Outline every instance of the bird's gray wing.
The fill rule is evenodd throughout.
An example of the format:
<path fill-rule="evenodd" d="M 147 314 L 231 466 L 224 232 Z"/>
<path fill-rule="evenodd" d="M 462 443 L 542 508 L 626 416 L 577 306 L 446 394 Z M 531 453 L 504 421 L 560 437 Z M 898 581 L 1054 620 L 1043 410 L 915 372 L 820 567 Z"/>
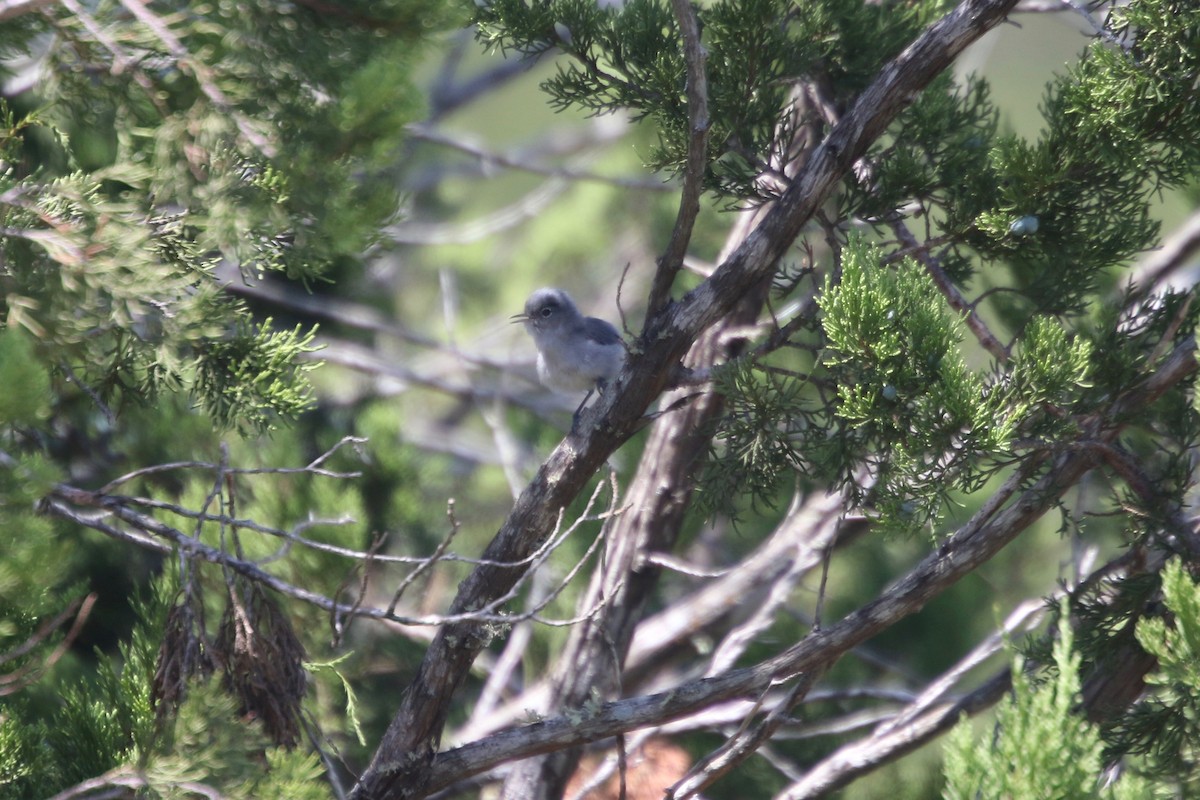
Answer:
<path fill-rule="evenodd" d="M 585 317 L 584 322 L 584 331 L 589 339 L 603 345 L 619 344 L 622 340 L 619 332 L 610 322 L 593 317 Z"/>

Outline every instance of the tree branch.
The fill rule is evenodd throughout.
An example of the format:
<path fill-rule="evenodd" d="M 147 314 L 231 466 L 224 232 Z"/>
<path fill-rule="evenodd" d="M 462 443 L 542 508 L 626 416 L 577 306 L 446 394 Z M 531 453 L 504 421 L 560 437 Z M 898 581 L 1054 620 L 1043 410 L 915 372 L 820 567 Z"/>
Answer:
<path fill-rule="evenodd" d="M 1176 273 L 1185 268 L 1191 263 L 1191 258 L 1200 248 L 1200 211 L 1196 211 L 1181 225 L 1176 229 L 1157 251 L 1143 259 L 1134 272 L 1131 282 L 1137 286 L 1140 294 L 1161 289 L 1161 284 L 1175 285 L 1181 288 L 1194 285 L 1196 280 L 1194 275 L 1187 273 L 1177 277 Z"/>
<path fill-rule="evenodd" d="M 906 105 L 968 45 L 1001 22 L 1017 0 L 967 0 L 927 30 L 881 72 L 803 167 L 796 179 L 749 237 L 703 284 L 649 318 L 625 371 L 543 464 L 486 550 L 485 557 L 506 562 L 522 558 L 535 549 L 553 527 L 559 509 L 568 504 L 607 457 L 640 427 L 641 415 L 664 388 L 675 364 L 701 331 L 729 312 L 745 294 L 771 277 L 776 263 L 840 180 Z M 434 638 L 370 764 L 351 793 L 353 800 L 386 800 L 424 796 L 438 742 L 450 707 L 450 699 L 466 676 L 472 660 L 492 637 L 478 622 L 463 622 L 444 627 Z M 523 571 L 482 565 L 463 581 L 450 609 L 452 615 L 481 606 L 506 593 Z M 667 706 L 680 702 L 677 694 Z"/>
<path fill-rule="evenodd" d="M 802 672 L 822 674 L 844 653 L 925 607 L 928 602 L 999 552 L 1021 532 L 1056 505 L 1061 496 L 1100 461 L 1093 448 L 1080 448 L 1061 453 L 1052 463 L 1046 455 L 1030 457 L 966 524 L 883 594 L 828 628 L 813 632 L 786 651 L 756 665 L 689 682 L 665 692 L 603 704 L 582 721 L 577 715 L 559 717 L 500 732 L 483 740 L 439 754 L 430 771 L 425 789 L 432 790 L 505 762 L 597 740 L 631 730 L 678 719 L 720 702 L 757 696 L 774 682 Z M 1096 415 L 1082 437 L 1110 441 L 1122 430 L 1120 422 L 1105 430 L 1100 427 L 1104 421 L 1118 420 L 1132 410 L 1149 404 L 1197 370 L 1195 341 L 1188 339 L 1177 346 L 1158 372 L 1118 398 L 1106 413 Z M 1040 468 L 1043 476 L 1028 485 Z"/>
<path fill-rule="evenodd" d="M 142 499 L 89 491 L 59 484 L 41 503 L 42 511 L 164 555 L 176 549 L 185 554 L 223 567 L 279 593 L 310 604 L 330 613 L 335 618 L 360 617 L 409 625 L 435 626 L 472 619 L 485 626 L 508 625 L 529 619 L 553 626 L 571 627 L 597 613 L 607 599 L 603 597 L 576 617 L 563 620 L 548 620 L 538 615 L 575 577 L 603 540 L 603 536 L 597 537 L 574 566 L 542 600 L 521 614 L 505 614 L 500 608 L 515 597 L 521 585 L 583 522 L 605 518 L 620 512 L 611 508 L 597 517 L 589 515 L 604 485 L 599 484 L 583 514 L 564 530 L 549 538 L 521 564 L 490 564 L 523 571 L 522 581 L 516 582 L 508 593 L 459 616 L 432 615 L 410 616 L 397 613 L 394 606 L 382 608 L 354 603 L 347 604 L 306 588 L 291 584 L 265 570 L 261 565 L 274 557 L 254 562 L 201 542 L 198 538 L 135 510 L 131 506 L 143 504 Z M 423 571 L 439 560 L 450 560 L 452 555 L 438 550 L 433 556 L 418 559 L 383 556 L 323 546 L 247 520 L 203 512 L 192 512 L 177 506 L 156 502 L 152 505 L 197 521 L 197 527 L 204 522 L 217 522 L 223 527 L 246 529 L 283 538 L 322 550 L 368 562 L 402 561 L 416 564 L 416 572 Z M 128 530 L 108 523 L 108 517 L 114 517 L 136 530 Z M 99 509 L 99 514 L 84 514 L 75 506 Z"/>
<path fill-rule="evenodd" d="M 803 778 L 776 796 L 775 800 L 801 800 L 827 797 L 828 793 L 846 785 L 859 776 L 914 750 L 953 727 L 964 714 L 973 715 L 995 704 L 1011 688 L 1011 673 L 1007 668 L 1000 671 L 980 687 L 956 700 L 939 703 L 923 710 L 905 726 L 898 728 L 882 728 L 866 739 L 841 748 L 804 774 Z"/>
<path fill-rule="evenodd" d="M 659 261 L 648 298 L 647 316 L 655 315 L 667 304 L 675 277 L 682 266 L 700 208 L 703 180 L 707 164 L 707 143 L 711 122 L 709 117 L 706 66 L 707 53 L 701 42 L 698 21 L 690 0 L 670 0 L 680 29 L 687 74 L 686 90 L 688 106 L 690 136 L 679 209 L 668 247 Z"/>
<path fill-rule="evenodd" d="M 839 748 L 808 769 L 803 776 L 778 796 L 777 800 L 814 800 L 848 784 L 856 778 L 921 746 L 952 727 L 963 714 L 974 714 L 994 704 L 1011 685 L 1011 674 L 1006 667 L 972 692 L 956 699 L 945 698 L 949 688 L 971 670 L 999 651 L 1014 632 L 1034 628 L 1044 615 L 1047 604 L 1041 599 L 1027 601 L 1011 612 L 1000 629 L 974 648 L 902 710 L 862 739 Z"/>

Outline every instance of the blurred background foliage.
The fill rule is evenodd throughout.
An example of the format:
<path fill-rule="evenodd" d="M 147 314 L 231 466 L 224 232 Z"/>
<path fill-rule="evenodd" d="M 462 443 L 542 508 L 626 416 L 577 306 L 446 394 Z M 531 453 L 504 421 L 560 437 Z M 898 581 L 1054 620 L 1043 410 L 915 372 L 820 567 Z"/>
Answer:
<path fill-rule="evenodd" d="M 221 498 L 227 514 L 338 547 L 419 558 L 455 530 L 455 552 L 480 553 L 525 482 L 568 425 L 574 401 L 548 395 L 533 378 L 531 343 L 507 319 L 539 285 L 565 286 L 585 310 L 637 332 L 650 276 L 678 210 L 672 175 L 683 161 L 679 107 L 649 114 L 651 124 L 629 124 L 644 112 L 628 85 L 605 86 L 632 110 L 598 116 L 569 102 L 593 80 L 550 52 L 536 3 L 461 4 L 435 0 L 167 3 L 97 1 L 46 6 L 0 22 L 5 81 L 0 102 L 0 459 L 0 653 L 40 635 L 47 620 L 73 612 L 34 649 L 7 663 L 0 718 L 0 783 L 9 797 L 41 797 L 126 764 L 141 767 L 164 796 L 187 779 L 211 781 L 229 796 L 330 796 L 311 779 L 324 767 L 343 782 L 368 759 L 420 659 L 432 629 L 340 621 L 306 603 L 286 604 L 308 660 L 337 666 L 312 670 L 304 712 L 320 729 L 332 761 L 271 746 L 257 724 L 224 724 L 247 710 L 213 682 L 198 684 L 180 706 L 171 739 L 158 738 L 148 696 L 167 611 L 188 597 L 213 627 L 228 609 L 228 574 L 109 538 L 35 511 L 57 482 L 95 489 L 144 466 L 197 462 L 130 478 L 120 490 L 194 510 Z M 1086 303 L 1124 278 L 1095 264 L 1126 264 L 1152 229 L 1177 222 L 1198 201 L 1194 176 L 1151 174 L 1141 186 L 1114 180 L 1097 200 L 1122 222 L 1101 230 L 1067 223 L 1032 249 L 1013 239 L 1008 225 L 1048 180 L 1045 149 L 1069 148 L 1085 167 L 1098 138 L 1028 144 L 1059 109 L 1043 89 L 1051 73 L 1065 74 L 1089 40 L 1076 16 L 1028 14 L 979 43 L 960 63 L 957 84 L 938 82 L 904 118 L 916 145 L 881 144 L 877 193 L 841 200 L 864 213 L 915 193 L 961 192 L 955 216 L 932 220 L 938 232 L 956 232 L 985 209 L 1003 210 L 946 260 L 947 271 L 979 292 L 1018 287 L 988 312 L 1007 342 L 1036 311 L 1073 314 L 1100 332 L 1117 327 Z M 834 688 L 870 681 L 916 689 L 992 630 L 1003 611 L 1063 577 L 1082 516 L 1101 489 L 1088 479 L 1054 517 L 917 614 L 839 664 L 826 680 Z M 751 66 L 785 75 L 820 60 L 848 97 L 947 3 L 885 4 L 742 1 L 719 6 L 728 15 L 796 13 L 812 46 L 758 66 L 737 39 L 720 49 L 721 14 L 713 14 L 713 96 L 734 96 Z M 830 565 L 827 619 L 867 601 L 977 507 L 957 489 L 987 487 L 991 474 L 972 474 L 966 484 L 932 483 L 919 510 L 872 496 L 910 536 L 865 537 L 841 550 Z M 741 472 L 689 521 L 683 556 L 699 564 L 731 563 L 773 529 L 791 494 L 790 476 Z M 688 260 L 697 275 L 713 266 L 731 223 L 727 203 L 756 192 L 749 160 L 778 124 L 782 89 L 721 119 L 707 185 L 725 194 L 702 208 Z M 294 546 L 270 570 L 293 585 L 352 602 L 361 582 L 360 564 L 332 553 Z M 842 796 L 864 800 L 939 797 L 939 748 L 931 747 L 852 786 Z M 400 606 L 413 616 L 441 612 L 469 565 L 448 560 L 407 591 Z M 765 797 L 787 781 L 754 760 L 708 797 Z M 668 81 L 680 59 L 641 64 L 632 31 L 612 31 L 635 87 Z M 238 474 L 216 488 L 218 465 L 249 469 L 306 466 L 349 436 L 323 466 L 354 478 L 301 473 Z M 746 655 L 756 659 L 804 636 L 810 619 L 780 619 Z M 561 628 L 537 628 L 525 660 L 525 677 L 539 674 L 567 633 Z M 801 763 L 851 739 L 846 734 L 782 741 L 779 748 Z M 1127 533 L 1118 519 L 1088 518 L 1087 538 L 1113 553 Z M 554 555 L 560 573 L 582 556 L 597 526 L 588 523 Z M 277 551 L 279 539 L 241 529 L 238 546 L 253 560 Z M 230 530 L 171 517 L 190 536 L 217 547 Z M 1190 141 L 1170 130 L 1152 155 L 1162 171 Z M 637 437 L 611 460 L 622 486 L 639 458 Z M 564 52 L 589 53 L 583 19 L 556 42 Z M 814 723 L 853 709 L 855 702 L 832 700 L 806 711 Z M 875 387 L 905 392 L 929 376 L 906 372 Z M 571 585 L 546 613 L 571 617 L 579 587 Z M 691 584 L 673 574 L 663 580 L 661 606 Z M 700 733 L 682 743 L 696 757 L 720 743 Z M 1076 199 L 1049 196 L 1044 227 Z M 988 357 L 967 338 L 963 363 L 977 369 Z M 477 695 L 497 641 L 464 694 Z M 891 289 L 915 298 L 930 289 L 914 284 Z M 387 606 L 380 580 L 365 599 Z M 944 128 L 950 116 L 961 139 L 948 145 Z M 86 622 L 72 635 L 69 620 L 86 607 Z M 577 14 L 598 14 L 595 3 L 574 2 Z M 30 750 L 30 724 L 48 747 Z M 1129 365 L 1100 363 L 1109 376 Z"/>

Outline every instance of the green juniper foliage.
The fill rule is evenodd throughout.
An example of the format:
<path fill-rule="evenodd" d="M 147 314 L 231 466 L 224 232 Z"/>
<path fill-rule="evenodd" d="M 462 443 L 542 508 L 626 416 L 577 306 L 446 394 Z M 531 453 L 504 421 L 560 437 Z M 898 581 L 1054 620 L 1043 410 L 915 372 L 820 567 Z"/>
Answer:
<path fill-rule="evenodd" d="M 150 600 L 133 607 L 138 622 L 114 653 L 95 651 L 91 670 L 69 655 L 45 676 L 48 652 L 63 639 L 62 631 L 5 666 L 16 673 L 29 668 L 32 684 L 14 698 L 4 698 L 4 718 L 0 728 L 0 796 L 36 799 L 110 772 L 146 780 L 150 796 L 176 796 L 181 780 L 214 786 L 230 797 L 329 797 L 316 756 L 303 746 L 302 734 L 319 720 L 336 732 L 354 697 L 332 696 L 318 686 L 340 687 L 346 679 L 332 668 L 305 674 L 304 651 L 328 646 L 328 616 L 310 607 L 284 610 L 275 595 L 257 585 L 188 559 L 186 578 L 177 577 L 179 560 L 171 559 L 153 584 Z M 4 610 L 0 644 L 6 654 L 25 645 L 37 630 L 62 611 L 63 597 L 82 597 L 87 589 L 66 581 L 81 570 L 79 547 L 45 516 L 17 513 L 34 507 L 34 501 L 9 492 L 6 480 L 0 513 L 7 524 L 28 532 L 6 546 L 0 565 L 0 605 Z M 305 518 L 327 503 L 361 518 L 354 506 L 309 474 L 286 474 L 233 487 L 241 515 L 279 525 Z M 235 536 L 242 557 L 259 562 L 279 550 L 279 538 L 208 522 L 193 529 L 200 543 L 213 548 Z M 285 579 L 314 588 L 346 573 L 346 560 L 313 549 L 286 563 Z M 306 530 L 309 539 L 352 548 L 366 537 L 357 525 L 323 525 Z M 212 474 L 203 470 L 184 480 L 181 508 L 202 508 L 212 492 Z M 264 449 L 266 461 L 295 459 L 293 442 Z M 49 487 L 18 471 L 14 477 L 30 479 L 29 491 L 46 493 Z M 192 520 L 163 514 L 165 524 L 192 524 Z M 248 446 L 234 452 L 245 458 Z"/>
<path fill-rule="evenodd" d="M 933 256 L 949 278 L 995 286 L 991 307 L 1026 340 L 992 375 L 972 373 L 959 355 L 962 333 L 920 266 L 863 266 L 861 260 L 890 261 L 886 250 L 866 257 L 852 244 L 843 252 L 844 287 L 829 282 L 821 308 L 831 359 L 794 390 L 785 374 L 744 364 L 727 373 L 731 412 L 720 424 L 722 464 L 709 468 L 704 498 L 731 497 L 736 483 L 756 500 L 768 500 L 790 471 L 832 474 L 853 485 L 856 468 L 867 466 L 870 498 L 887 522 L 910 528 L 939 517 L 953 492 L 978 490 L 1012 456 L 1014 445 L 1045 447 L 1052 435 L 1072 432 L 1062 413 L 1087 385 L 1092 347 L 1055 317 L 1082 314 L 1111 267 L 1152 246 L 1158 233 L 1149 209 L 1156 192 L 1179 186 L 1198 161 L 1180 114 L 1196 102 L 1185 80 L 1190 62 L 1167 60 L 1145 36 L 1126 52 L 1098 40 L 1077 65 L 1047 88 L 1045 133 L 1034 143 L 1001 133 L 986 81 L 972 76 L 959 87 L 945 74 L 923 92 L 868 155 L 869 176 L 851 175 L 838 202 L 839 218 L 859 217 L 885 231 L 904 222 L 897 209 L 917 202 L 939 247 Z M 793 6 L 764 0 L 732 0 L 697 8 L 706 53 L 712 119 L 707 186 L 729 197 L 750 197 L 763 190 L 755 178 L 769 161 L 765 144 L 788 119 L 785 75 L 818 75 L 828 83 L 833 104 L 850 96 L 937 8 L 901 4 L 885 26 L 873 4 L 836 3 Z M 571 0 L 534 4 L 502 0 L 479 5 L 479 37 L 491 46 L 534 54 L 557 46 L 569 56 L 542 86 L 557 107 L 577 106 L 596 113 L 623 108 L 654 122 L 660 144 L 646 161 L 652 168 L 679 171 L 688 143 L 686 76 L 673 13 L 665 2 L 635 0 L 615 8 Z M 1118 13 L 1114 34 L 1168 27 L 1171 40 L 1194 36 L 1186 21 L 1196 13 L 1177 4 L 1147 2 Z M 816 388 L 836 384 L 836 413 L 818 425 Z M 1137 111 L 1115 114 L 1106 92 L 1138 92 Z M 850 54 L 842 43 L 856 39 L 880 44 Z M 896 278 L 870 276 L 882 269 Z"/>
<path fill-rule="evenodd" d="M 1097 728 L 1078 715 L 1080 658 L 1073 650 L 1073 637 L 1067 614 L 1061 615 L 1051 658 L 1041 676 L 1030 675 L 1027 662 L 1018 656 L 1012 666 L 1012 694 L 997 710 L 994 731 L 977 735 L 969 719 L 961 720 L 949 737 L 945 750 L 945 800 L 1008 800 L 1012 798 L 1054 798 L 1058 800 L 1091 800 L 1098 797 L 1125 800 L 1155 797 L 1148 785 L 1129 775 L 1107 786 L 1102 785 L 1102 744 Z"/>
<path fill-rule="evenodd" d="M 774 504 L 782 483 L 798 469 L 803 469 L 804 463 L 798 440 L 807 426 L 820 424 L 820 419 L 805 396 L 805 381 L 799 377 L 756 368 L 749 359 L 737 359 L 717 371 L 716 384 L 729 399 L 726 411 L 713 430 L 715 447 L 706 464 L 700 496 L 701 508 L 707 513 L 731 513 L 729 498 L 739 493 L 750 498 L 752 503 Z"/>
<path fill-rule="evenodd" d="M 155 623 L 161 609 L 153 600 L 138 608 L 149 623 L 136 629 L 130 640 L 121 644 L 119 658 L 98 655 L 99 668 L 91 680 L 80 680 L 63 687 L 60 705 L 51 715 L 44 715 L 36 705 L 22 697 L 9 707 L 0 725 L 0 785 L 5 797 L 41 799 L 82 781 L 101 775 L 120 765 L 144 763 L 153 750 L 156 732 L 150 692 L 160 633 Z"/>
<path fill-rule="evenodd" d="M 161 798 L 194 796 L 196 785 L 230 798 L 284 797 L 323 800 L 332 794 L 319 780 L 323 770 L 316 754 L 274 746 L 260 724 L 238 719 L 236 700 L 214 680 L 196 682 L 166 729 L 159 725 L 149 699 L 162 631 L 152 620 L 162 620 L 162 604 L 151 603 L 139 609 L 144 622 L 135 628 L 129 644 L 122 646 L 120 660 L 101 657 L 98 678 L 66 689 L 60 711 L 48 719 L 38 717 L 35 708 L 21 702 L 11 706 L 0 724 L 0 787 L 10 800 L 39 800 L 78 783 L 104 775 L 132 779 L 142 786 L 138 796 Z"/>
<path fill-rule="evenodd" d="M 1156 669 L 1146 677 L 1150 695 L 1105 730 L 1108 757 L 1113 758 L 1128 754 L 1142 758 L 1136 763 L 1149 774 L 1176 785 L 1182 796 L 1190 796 L 1200 790 L 1200 586 L 1188 573 L 1180 559 L 1176 558 L 1161 573 L 1162 600 L 1168 615 L 1139 619 L 1136 628 L 1137 643 L 1156 661 Z"/>
<path fill-rule="evenodd" d="M 45 357 L 109 404 L 155 399 L 162 391 L 188 391 L 219 425 L 263 429 L 310 406 L 298 358 L 311 347 L 300 332 L 275 332 L 269 323 L 249 323 L 243 304 L 219 290 L 220 283 L 244 274 L 280 273 L 309 283 L 333 278 L 358 262 L 398 205 L 390 161 L 400 131 L 422 108 L 416 89 L 406 78 L 425 32 L 445 24 L 452 14 L 438 2 L 351 3 L 328 15 L 265 0 L 261 2 L 194 4 L 185 12 L 156 9 L 158 24 L 144 24 L 116 4 L 101 3 L 91 15 L 60 14 L 50 23 L 31 14 L 3 43 L 11 54 L 33 49 L 49 36 L 51 45 L 41 61 L 44 77 L 33 90 L 0 105 L 0 277 L 4 325 L 28 328 L 45 348 Z M 92 80 L 96 68 L 106 71 L 107 80 Z"/>
<path fill-rule="evenodd" d="M 722 384 L 730 398 L 730 411 L 718 424 L 719 451 L 713 454 L 704 485 L 706 493 L 728 497 L 733 483 L 757 499 L 769 499 L 790 470 L 868 489 L 859 497 L 876 508 L 885 527 L 911 531 L 937 518 L 954 491 L 974 492 L 1011 459 L 1011 438 L 1074 430 L 1044 408 L 1070 405 L 1087 382 L 1092 347 L 1082 338 L 1071 340 L 1060 324 L 1047 317 L 1034 317 L 1008 371 L 979 374 L 967 369 L 957 348 L 963 338 L 962 323 L 940 302 L 928 274 L 910 260 L 890 269 L 881 265 L 882 251 L 855 237 L 843 253 L 841 280 L 828 279 L 818 302 L 823 315 L 825 348 L 817 371 L 810 378 L 773 367 L 758 369 L 745 359 L 722 371 Z M 825 384 L 834 396 L 820 405 L 806 387 L 814 383 Z M 855 475 L 865 458 L 871 480 Z"/>
<path fill-rule="evenodd" d="M 874 502 L 880 506 L 886 522 L 921 524 L 937 514 L 939 506 L 953 487 L 969 490 L 979 482 L 978 460 L 1002 448 L 1009 432 L 1004 419 L 984 396 L 982 381 L 967 369 L 956 347 L 962 339 L 961 327 L 939 302 L 931 280 L 915 263 L 905 261 L 893 270 L 880 266 L 881 253 L 855 238 L 843 255 L 841 281 L 828 280 L 819 300 L 828 344 L 824 361 L 838 393 L 831 422 L 843 442 L 838 449 L 844 453 L 870 454 L 870 468 L 875 474 Z M 836 466 L 847 482 L 852 482 L 853 463 Z M 819 460 L 821 444 L 813 443 Z"/>
<path fill-rule="evenodd" d="M 915 202 L 937 247 L 931 256 L 949 278 L 994 287 L 988 307 L 1018 333 L 1012 357 L 988 375 L 971 375 L 958 355 L 962 329 L 938 319 L 950 315 L 920 266 L 882 267 L 893 259 L 883 250 L 864 268 L 862 251 L 852 240 L 842 255 L 843 286 L 829 281 L 821 306 L 832 374 L 803 378 L 810 385 L 831 381 L 837 391 L 836 436 L 803 436 L 779 420 L 812 418 L 815 397 L 810 393 L 788 411 L 761 418 L 762 430 L 735 432 L 722 452 L 758 452 L 747 443 L 785 436 L 794 444 L 786 459 L 794 464 L 824 465 L 849 482 L 856 464 L 869 466 L 873 486 L 866 494 L 887 520 L 909 527 L 937 517 L 954 492 L 977 489 L 1015 453 L 1044 448 L 1076 431 L 1069 414 L 1145 375 L 1144 352 L 1129 333 L 1146 325 L 1160 334 L 1181 309 L 1178 303 L 1143 304 L 1143 318 L 1079 325 L 1064 320 L 1085 313 L 1097 292 L 1109 285 L 1108 270 L 1155 244 L 1158 230 L 1149 206 L 1161 190 L 1178 187 L 1197 171 L 1195 69 L 1191 50 L 1173 60 L 1157 50 L 1196 42 L 1196 10 L 1188 4 L 1135 3 L 1116 12 L 1116 33 L 1158 31 L 1158 38 L 1142 37 L 1126 52 L 1103 40 L 1091 46 L 1079 65 L 1047 87 L 1046 130 L 1036 143 L 1000 134 L 986 81 L 971 77 L 959 88 L 945 75 L 928 87 L 868 155 L 869 179 L 851 175 L 839 203 L 839 217 L 861 217 L 885 235 L 903 221 L 896 209 Z M 780 462 L 756 466 L 744 459 L 749 487 L 762 475 L 778 474 Z M 1104 366 L 1123 358 L 1134 368 L 1124 378 Z M 1135 93 L 1114 106 L 1110 93 Z M 895 278 L 869 275 L 881 269 L 897 271 Z M 807 422 L 804 430 L 829 428 Z"/>
<path fill-rule="evenodd" d="M 1193 84 L 1196 68 L 1196 9 L 1193 3 L 1151 1 L 1114 9 L 1111 39 L 1092 44 L 1080 62 L 1047 86 L 1043 110 L 1046 128 L 1037 142 L 999 133 L 986 82 L 973 78 L 956 90 L 947 75 L 936 80 L 896 122 L 888 139 L 875 146 L 868 157 L 873 170 L 869 187 L 852 177 L 841 205 L 842 214 L 877 219 L 913 200 L 920 203 L 935 237 L 943 243 L 938 255 L 948 273 L 961 281 L 977 276 L 996 286 L 995 267 L 1005 265 L 1012 283 L 996 301 L 997 309 L 1019 326 L 1031 311 L 1079 314 L 1104 282 L 1105 271 L 1152 245 L 1159 232 L 1149 207 L 1164 189 L 1176 188 L 1193 179 L 1199 162 L 1194 123 L 1200 106 Z M 1134 32 L 1137 40 L 1127 51 L 1112 43 Z"/>
<path fill-rule="evenodd" d="M 940 231 L 969 230 L 981 213 L 989 208 L 995 188 L 990 151 L 997 136 L 999 113 L 991 101 L 989 84 L 976 76 L 969 76 L 960 87 L 947 72 L 935 79 L 894 124 L 890 138 L 872 148 L 868 157 L 872 167 L 871 183 L 849 180 L 839 203 L 839 217 L 858 215 L 870 220 L 885 219 L 913 199 L 936 211 Z M 965 253 L 953 247 L 939 251 L 942 267 L 953 279 L 964 280 L 972 274 L 974 261 Z"/>
<path fill-rule="evenodd" d="M 946 799 L 1027 797 L 1084 798 L 1168 798 L 1193 796 L 1200 784 L 1200 763 L 1197 759 L 1197 710 L 1200 706 L 1200 676 L 1197 654 L 1200 643 L 1200 586 L 1188 574 L 1180 558 L 1171 559 L 1157 579 L 1143 579 L 1140 593 L 1122 586 L 1125 599 L 1161 590 L 1162 614 L 1137 620 L 1136 641 L 1154 660 L 1154 668 L 1146 677 L 1148 693 L 1127 712 L 1100 726 L 1084 720 L 1079 707 L 1080 677 L 1087 663 L 1081 654 L 1093 650 L 1093 645 L 1076 637 L 1070 618 L 1083 619 L 1083 630 L 1094 637 L 1096 615 L 1086 610 L 1080 615 L 1077 600 L 1061 606 L 1057 637 L 1050 648 L 1030 647 L 1045 667 L 1031 673 L 1027 660 L 1018 657 L 1014 664 L 1013 695 L 998 711 L 995 730 L 984 747 L 967 719 L 959 723 L 946 746 Z M 1107 767 L 1119 764 L 1118 779 L 1103 787 L 1097 781 Z M 1117 617 L 1123 630 L 1134 606 L 1130 604 Z"/>
<path fill-rule="evenodd" d="M 324 770 L 316 753 L 274 747 L 259 725 L 228 721 L 237 717 L 234 700 L 213 681 L 196 685 L 180 709 L 173 733 L 173 752 L 149 758 L 144 769 L 148 796 L 166 798 L 186 796 L 188 782 L 207 786 L 234 800 L 254 800 L 258 798 L 295 798 L 299 800 L 329 800 L 333 795 L 320 778 Z"/>

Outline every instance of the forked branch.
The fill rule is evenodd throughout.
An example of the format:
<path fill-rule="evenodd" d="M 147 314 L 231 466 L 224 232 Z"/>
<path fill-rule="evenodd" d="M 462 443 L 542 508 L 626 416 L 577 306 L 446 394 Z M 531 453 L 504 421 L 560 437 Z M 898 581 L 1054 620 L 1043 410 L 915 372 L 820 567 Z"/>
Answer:
<path fill-rule="evenodd" d="M 497 561 L 517 561 L 537 549 L 553 527 L 558 511 L 572 501 L 600 465 L 640 427 L 643 413 L 664 388 L 674 366 L 702 330 L 728 313 L 743 296 L 769 278 L 776 264 L 841 179 L 917 93 L 946 68 L 962 50 L 1004 19 L 1017 0 L 966 0 L 945 17 L 922 33 L 907 49 L 886 66 L 816 150 L 784 194 L 742 245 L 703 283 L 680 300 L 650 316 L 627 367 L 614 386 L 557 448 L 518 498 L 511 513 L 486 550 L 485 557 Z M 477 623 L 466 622 L 445 626 L 432 642 L 372 760 L 351 794 L 357 800 L 424 797 L 434 766 L 434 755 L 455 693 L 491 635 Z M 453 615 L 478 608 L 507 593 L 523 571 L 480 565 L 462 584 L 449 612 Z"/>

